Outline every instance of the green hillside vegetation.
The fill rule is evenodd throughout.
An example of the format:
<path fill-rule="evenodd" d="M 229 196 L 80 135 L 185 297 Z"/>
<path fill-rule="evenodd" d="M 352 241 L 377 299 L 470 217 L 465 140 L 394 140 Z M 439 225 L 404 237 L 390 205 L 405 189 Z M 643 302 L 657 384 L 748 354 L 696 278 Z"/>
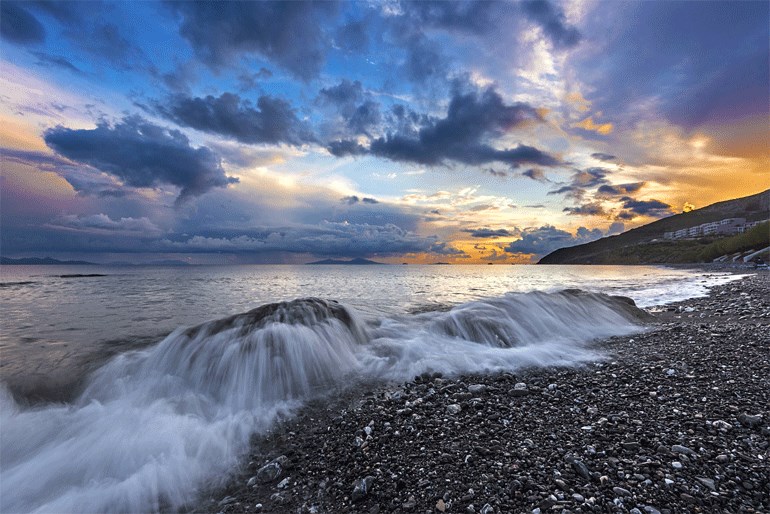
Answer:
<path fill-rule="evenodd" d="M 768 224 L 762 224 L 747 233 L 729 237 L 706 237 L 695 240 L 663 240 L 664 233 L 733 217 L 745 218 L 749 221 L 764 220 L 770 216 L 770 189 L 756 195 L 717 203 L 697 210 L 668 217 L 614 236 L 606 237 L 590 243 L 559 249 L 541 259 L 539 264 L 636 264 L 710 262 L 719 256 L 768 246 Z"/>

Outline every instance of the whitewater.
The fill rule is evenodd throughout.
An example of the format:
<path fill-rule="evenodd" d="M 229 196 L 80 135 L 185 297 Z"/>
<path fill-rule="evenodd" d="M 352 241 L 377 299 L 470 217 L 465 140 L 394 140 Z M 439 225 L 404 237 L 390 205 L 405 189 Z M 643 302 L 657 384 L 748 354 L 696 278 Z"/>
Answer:
<path fill-rule="evenodd" d="M 412 270 L 383 266 L 378 269 L 298 268 L 260 270 L 143 270 L 115 278 L 115 274 L 67 281 L 53 270 L 3 270 L 0 297 L 4 311 L 2 350 L 12 369 L 24 368 L 22 335 L 36 333 L 29 323 L 41 301 L 61 306 L 64 296 L 75 294 L 84 300 L 70 309 L 88 318 L 89 295 L 126 306 L 134 293 L 145 311 L 164 304 L 148 293 L 166 289 L 174 297 L 179 289 L 192 286 L 204 300 L 220 302 L 212 311 L 251 302 L 220 284 L 235 276 L 240 287 L 262 284 L 279 300 L 297 289 L 317 295 L 262 303 L 202 322 L 184 323 L 159 341 L 126 350 L 114 342 L 121 334 L 111 334 L 114 356 L 102 360 L 82 378 L 67 401 L 33 401 L 11 392 L 12 373 L 0 388 L 0 512 L 142 512 L 180 509 L 195 502 L 197 494 L 223 481 L 248 449 L 250 437 L 264 432 L 302 407 L 304 402 L 344 389 L 408 380 L 425 371 L 449 375 L 490 372 L 540 366 L 573 365 L 603 357 L 599 339 L 641 331 L 649 315 L 637 306 L 647 307 L 707 294 L 709 287 L 738 278 L 734 275 L 645 267 L 622 269 L 595 268 L 594 273 L 567 267 L 550 267 L 550 278 L 535 270 L 455 270 L 437 267 Z M 159 324 L 126 308 L 100 318 L 111 327 L 132 327 L 135 333 Z M 59 320 L 52 309 L 56 339 L 66 338 L 73 321 Z M 36 362 L 59 362 L 54 346 L 44 344 Z M 76 354 L 92 357 L 105 343 L 84 344 Z M 111 330 L 100 325 L 89 330 L 85 338 L 97 339 Z M 402 294 L 416 283 L 419 292 L 433 286 L 432 294 Z M 189 319 L 189 310 L 177 305 L 181 315 L 168 320 Z M 37 334 L 53 337 L 42 329 Z"/>

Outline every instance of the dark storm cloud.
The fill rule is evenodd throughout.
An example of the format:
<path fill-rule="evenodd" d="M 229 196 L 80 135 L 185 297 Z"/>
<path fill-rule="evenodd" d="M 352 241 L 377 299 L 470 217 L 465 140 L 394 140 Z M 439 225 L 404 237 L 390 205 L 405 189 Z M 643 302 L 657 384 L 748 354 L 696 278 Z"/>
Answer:
<path fill-rule="evenodd" d="M 126 118 L 112 127 L 103 121 L 94 129 L 70 129 L 60 126 L 46 131 L 44 137 L 46 144 L 59 154 L 73 161 L 85 164 L 118 178 L 128 186 L 137 187 L 153 187 L 166 184 L 181 188 L 179 199 L 200 195 L 216 187 L 225 187 L 238 179 L 226 176 L 218 157 L 206 147 L 193 148 L 186 137 L 179 131 L 165 129 L 135 116 Z"/>
<path fill-rule="evenodd" d="M 637 200 L 630 197 L 622 197 L 621 200 L 623 203 L 623 208 L 636 215 L 653 216 L 662 216 L 673 213 L 671 205 L 655 199 L 644 201 L 646 200 Z"/>
<path fill-rule="evenodd" d="M 269 79 L 273 76 L 272 72 L 266 68 L 262 67 L 256 73 L 248 73 L 244 72 L 238 75 L 238 84 L 239 90 L 243 92 L 256 89 L 260 81 Z"/>
<path fill-rule="evenodd" d="M 583 170 L 574 170 L 570 183 L 555 190 L 550 191 L 546 194 L 551 195 L 564 194 L 566 198 L 571 198 L 579 201 L 584 197 L 588 189 L 601 184 L 605 184 L 609 181 L 605 177 L 610 171 L 606 169 L 597 167 L 594 167 Z"/>
<path fill-rule="evenodd" d="M 321 104 L 330 104 L 340 106 L 352 106 L 362 100 L 364 92 L 363 87 L 360 81 L 351 81 L 347 79 L 342 79 L 338 85 L 320 89 L 318 99 Z"/>
<path fill-rule="evenodd" d="M 597 216 L 606 216 L 607 214 L 601 204 L 597 203 L 590 203 L 586 204 L 580 205 L 576 207 L 567 207 L 563 209 L 563 212 L 566 212 L 570 215 Z"/>
<path fill-rule="evenodd" d="M 364 155 L 368 154 L 368 149 L 367 149 L 355 141 L 349 140 L 339 140 L 328 143 L 327 150 L 333 155 L 337 157 L 342 157 L 350 155 L 355 156 Z"/>
<path fill-rule="evenodd" d="M 607 182 L 606 176 L 610 171 L 604 168 L 594 167 L 584 170 L 576 170 L 572 177 L 572 185 L 588 188 L 603 184 Z"/>
<path fill-rule="evenodd" d="M 581 40 L 581 33 L 574 27 L 567 25 L 564 14 L 553 4 L 546 0 L 527 0 L 522 3 L 523 10 L 530 19 L 540 25 L 545 34 L 556 47 L 562 47 L 566 48 L 573 47 Z"/>
<path fill-rule="evenodd" d="M 546 225 L 538 228 L 532 227 L 524 229 L 521 233 L 521 239 L 511 243 L 505 248 L 505 252 L 544 255 L 557 249 L 585 243 L 601 238 L 604 234 L 600 229 L 596 229 L 590 230 L 584 227 L 579 227 L 575 235 L 550 225 Z"/>
<path fill-rule="evenodd" d="M 635 22 L 614 24 L 606 45 L 601 49 L 602 67 L 596 67 L 595 53 L 577 65 L 582 78 L 600 93 L 591 99 L 596 109 L 608 112 L 625 112 L 629 106 L 638 103 L 647 107 L 649 99 L 654 99 L 665 118 L 688 129 L 711 123 L 718 125 L 763 113 L 770 114 L 770 106 L 767 101 L 770 82 L 768 23 L 770 16 L 770 2 L 733 2 L 705 1 L 693 4 L 689 2 L 642 2 L 618 4 L 617 18 Z M 588 21 L 589 31 L 606 31 L 607 20 L 599 17 Z"/>
<path fill-rule="evenodd" d="M 262 95 L 257 101 L 256 109 L 248 100 L 242 100 L 238 94 L 224 93 L 220 97 L 208 96 L 203 98 L 175 95 L 165 104 L 156 103 L 155 107 L 158 112 L 167 118 L 181 125 L 205 132 L 232 138 L 244 143 L 255 144 L 283 144 L 298 145 L 314 141 L 311 130 L 297 118 L 295 111 L 287 101 L 278 98 Z"/>
<path fill-rule="evenodd" d="M 243 54 L 257 53 L 288 70 L 300 79 L 309 80 L 318 76 L 330 46 L 323 28 L 324 23 L 337 12 L 337 2 L 299 2 L 265 1 L 261 2 L 169 2 L 173 9 L 182 16 L 180 33 L 192 46 L 197 56 L 211 67 L 220 68 L 231 63 Z"/>
<path fill-rule="evenodd" d="M 366 20 L 353 20 L 344 24 L 338 28 L 335 37 L 335 42 L 341 48 L 347 51 L 356 52 L 365 52 L 368 48 L 369 43 L 368 26 Z"/>
<path fill-rule="evenodd" d="M 4 1 L 0 3 L 0 35 L 4 39 L 13 43 L 20 44 L 31 44 L 44 42 L 45 36 L 45 31 L 43 26 L 26 8 L 25 2 Z"/>
<path fill-rule="evenodd" d="M 405 14 L 421 26 L 443 29 L 453 31 L 467 32 L 480 34 L 485 32 L 494 21 L 494 14 L 497 7 L 494 2 L 464 1 L 426 1 L 420 0 L 401 3 Z"/>
<path fill-rule="evenodd" d="M 545 174 L 542 170 L 536 168 L 532 168 L 523 172 L 522 175 L 536 181 L 543 182 L 547 181 Z"/>
<path fill-rule="evenodd" d="M 379 126 L 382 120 L 379 103 L 371 101 L 366 101 L 355 109 L 348 121 L 348 128 L 355 134 L 361 134 L 369 136 L 371 131 Z"/>
<path fill-rule="evenodd" d="M 478 238 L 486 238 L 509 237 L 515 235 L 509 231 L 505 229 L 476 228 L 478 229 L 463 229 L 462 232 L 470 233 L 471 237 Z"/>
<path fill-rule="evenodd" d="M 353 205 L 358 203 L 359 201 L 365 204 L 373 205 L 381 203 L 374 198 L 368 197 L 359 198 L 357 195 L 352 195 L 341 198 L 341 202 L 349 205 Z"/>
<path fill-rule="evenodd" d="M 594 153 L 592 153 L 591 156 L 592 157 L 599 160 L 607 162 L 612 161 L 616 159 L 616 156 L 609 154 L 598 152 Z"/>
<path fill-rule="evenodd" d="M 486 138 L 497 136 L 525 123 L 542 120 L 540 114 L 531 106 L 521 103 L 506 105 L 501 97 L 495 90 L 490 88 L 481 93 L 473 92 L 465 94 L 457 93 L 451 98 L 446 118 L 431 121 L 420 128 L 416 135 L 390 134 L 372 141 L 370 151 L 374 155 L 397 161 L 405 161 L 431 165 L 444 164 L 447 160 L 473 165 L 495 162 L 503 162 L 515 167 L 523 163 L 530 163 L 548 166 L 560 163 L 556 158 L 535 148 L 523 145 L 512 149 L 498 150 L 483 142 Z"/>
<path fill-rule="evenodd" d="M 407 50 L 407 56 L 404 66 L 405 75 L 414 82 L 419 83 L 423 83 L 433 80 L 439 80 L 443 81 L 447 74 L 449 67 L 447 59 L 444 56 L 439 45 L 423 36 L 414 38 L 405 45 Z"/>
<path fill-rule="evenodd" d="M 565 198 L 569 198 L 580 201 L 585 196 L 586 192 L 585 188 L 577 186 L 571 185 L 566 185 L 568 186 L 563 186 L 555 190 L 549 191 L 546 195 L 551 195 L 564 194 Z"/>
<path fill-rule="evenodd" d="M 613 185 L 606 184 L 599 187 L 597 191 L 597 196 L 609 197 L 626 195 L 634 193 L 640 190 L 647 182 L 635 182 L 637 183 L 632 183 Z"/>

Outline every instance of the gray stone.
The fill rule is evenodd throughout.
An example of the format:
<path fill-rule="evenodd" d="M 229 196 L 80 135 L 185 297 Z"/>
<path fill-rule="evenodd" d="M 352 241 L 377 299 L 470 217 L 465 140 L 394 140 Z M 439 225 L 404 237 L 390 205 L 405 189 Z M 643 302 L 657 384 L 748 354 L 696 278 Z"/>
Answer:
<path fill-rule="evenodd" d="M 354 488 L 352 494 L 352 500 L 355 502 L 359 501 L 365 497 L 369 492 L 374 484 L 376 478 L 372 476 L 366 476 L 365 478 L 357 480 L 354 484 Z"/>
<path fill-rule="evenodd" d="M 450 414 L 455 415 L 461 412 L 462 408 L 459 404 L 451 404 L 446 407 L 447 412 Z"/>
<path fill-rule="evenodd" d="M 259 469 L 256 476 L 257 480 L 262 483 L 267 483 L 272 481 L 278 478 L 282 471 L 282 467 L 278 461 L 274 460 Z"/>
<path fill-rule="evenodd" d="M 487 390 L 487 386 L 482 384 L 474 384 L 467 386 L 467 389 L 470 393 L 475 394 L 479 394 L 484 392 Z"/>
<path fill-rule="evenodd" d="M 751 415 L 747 413 L 743 413 L 738 416 L 739 422 L 743 425 L 749 427 L 759 426 L 762 422 L 762 415 Z"/>
<path fill-rule="evenodd" d="M 714 480 L 708 478 L 702 477 L 696 477 L 696 480 L 706 487 L 712 491 L 716 491 L 716 488 Z"/>
<path fill-rule="evenodd" d="M 613 487 L 613 492 L 618 496 L 623 497 L 632 496 L 631 492 L 626 489 L 619 487 L 615 486 L 617 487 Z"/>
<path fill-rule="evenodd" d="M 571 464 L 576 473 L 583 478 L 587 480 L 591 480 L 591 474 L 589 469 L 580 459 L 574 459 Z"/>
<path fill-rule="evenodd" d="M 687 447 L 680 445 L 673 445 L 670 450 L 674 453 L 684 454 L 690 456 L 697 456 L 697 453 L 691 449 Z"/>

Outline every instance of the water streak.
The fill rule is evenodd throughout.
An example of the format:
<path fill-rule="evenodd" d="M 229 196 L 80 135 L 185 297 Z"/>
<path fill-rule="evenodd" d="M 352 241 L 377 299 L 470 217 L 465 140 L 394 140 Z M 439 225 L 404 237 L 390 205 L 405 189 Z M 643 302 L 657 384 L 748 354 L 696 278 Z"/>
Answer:
<path fill-rule="evenodd" d="M 266 305 L 249 312 L 175 331 L 155 346 L 115 357 L 91 376 L 84 391 L 73 403 L 25 408 L 19 406 L 4 389 L 0 389 L 0 423 L 4 429 L 0 443 L 0 510 L 4 512 L 142 512 L 178 508 L 194 500 L 196 493 L 224 477 L 247 448 L 250 435 L 267 430 L 280 417 L 288 416 L 307 399 L 356 380 L 404 380 L 424 371 L 440 371 L 448 375 L 537 365 L 570 364 L 597 357 L 597 350 L 587 343 L 593 339 L 638 331 L 645 314 L 621 298 L 576 291 L 555 293 L 520 293 L 464 304 L 447 311 L 388 317 L 366 323 L 351 309 L 332 301 L 305 299 Z"/>

